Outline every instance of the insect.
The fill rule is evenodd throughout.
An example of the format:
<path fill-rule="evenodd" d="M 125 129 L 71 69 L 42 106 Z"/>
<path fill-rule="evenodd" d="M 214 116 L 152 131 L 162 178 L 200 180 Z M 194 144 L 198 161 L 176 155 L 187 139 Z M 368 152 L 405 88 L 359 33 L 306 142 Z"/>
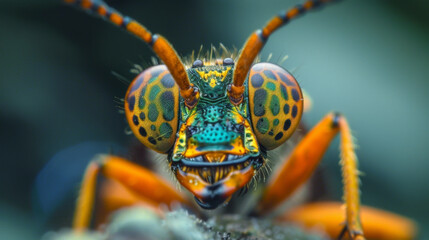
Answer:
<path fill-rule="evenodd" d="M 226 205 L 239 191 L 247 188 L 254 178 L 259 176 L 267 165 L 268 151 L 278 148 L 290 138 L 299 125 L 304 109 L 304 98 L 299 84 L 289 72 L 277 65 L 265 62 L 254 63 L 255 59 L 274 31 L 301 15 L 331 1 L 325 0 L 310 0 L 274 17 L 261 29 L 251 34 L 238 56 L 224 57 L 220 59 L 195 59 L 189 66 L 184 64 L 169 42 L 164 37 L 152 33 L 139 23 L 121 14 L 100 1 L 84 0 L 66 0 L 66 1 L 103 18 L 134 35 L 150 46 L 163 63 L 149 68 L 140 73 L 130 85 L 126 94 L 124 107 L 126 118 L 133 133 L 145 146 L 159 153 L 167 155 L 167 163 L 178 182 L 192 194 L 197 207 L 184 194 L 179 192 L 166 181 L 148 170 L 117 156 L 107 155 L 91 162 L 86 171 L 81 187 L 73 227 L 77 232 L 88 228 L 95 202 L 95 191 L 99 174 L 113 181 L 134 194 L 128 198 L 120 200 L 108 198 L 118 193 L 108 191 L 101 201 L 110 201 L 111 209 L 143 202 L 146 206 L 171 205 L 177 202 L 191 209 L 215 209 Z M 408 220 L 360 207 L 357 163 L 350 129 L 344 116 L 338 113 L 329 113 L 303 138 L 270 178 L 252 214 L 263 217 L 273 211 L 309 179 L 333 138 L 340 133 L 341 140 L 341 163 L 344 182 L 344 201 L 345 211 L 341 212 L 340 203 L 327 203 L 305 206 L 295 210 L 289 217 L 306 225 L 313 225 L 316 220 L 334 237 L 357 239 L 373 238 L 390 239 L 395 238 L 408 239 L 413 237 L 414 227 Z M 392 222 L 386 226 L 379 225 L 379 221 Z"/>

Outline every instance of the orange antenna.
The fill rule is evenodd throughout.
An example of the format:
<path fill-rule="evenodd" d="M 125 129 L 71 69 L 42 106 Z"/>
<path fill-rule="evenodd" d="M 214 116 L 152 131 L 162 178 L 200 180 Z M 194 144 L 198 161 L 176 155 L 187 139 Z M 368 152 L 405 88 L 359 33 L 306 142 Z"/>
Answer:
<path fill-rule="evenodd" d="M 196 91 L 191 84 L 184 65 L 176 52 L 168 41 L 163 37 L 157 34 L 153 34 L 141 24 L 134 20 L 126 16 L 124 16 L 117 11 L 111 8 L 101 1 L 91 0 L 63 0 L 67 3 L 72 4 L 99 16 L 124 29 L 140 39 L 147 43 L 164 63 L 167 67 L 173 78 L 180 88 L 180 94 L 185 100 L 186 105 L 189 107 L 195 106 L 197 99 Z"/>
<path fill-rule="evenodd" d="M 241 103 L 243 98 L 244 88 L 243 84 L 251 66 L 259 52 L 263 47 L 268 38 L 273 32 L 293 19 L 305 13 L 309 10 L 313 9 L 322 5 L 325 3 L 334 1 L 336 0 L 309 0 L 302 4 L 297 5 L 291 9 L 274 17 L 260 30 L 255 31 L 248 39 L 241 51 L 241 53 L 239 57 L 234 71 L 233 82 L 229 91 L 229 96 L 232 102 L 237 105 Z"/>

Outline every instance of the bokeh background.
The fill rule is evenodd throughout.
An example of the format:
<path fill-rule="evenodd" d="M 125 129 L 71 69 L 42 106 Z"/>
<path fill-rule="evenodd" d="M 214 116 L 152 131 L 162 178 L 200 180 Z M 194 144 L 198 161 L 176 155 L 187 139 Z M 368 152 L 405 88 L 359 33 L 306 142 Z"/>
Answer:
<path fill-rule="evenodd" d="M 262 53 L 263 58 L 272 52 L 274 61 L 288 55 L 288 60 L 282 65 L 294 73 L 304 89 L 311 95 L 314 102 L 313 110 L 304 117 L 307 125 L 313 125 L 328 112 L 334 110 L 344 113 L 348 118 L 359 145 L 358 154 L 362 176 L 362 203 L 410 216 L 418 222 L 421 233 L 419 239 L 429 239 L 429 206 L 429 127 L 429 93 L 429 2 L 422 0 L 403 1 L 371 0 L 357 1 L 349 0 L 307 15 L 275 33 L 268 42 Z M 124 95 L 127 87 L 111 72 L 116 72 L 129 79 L 135 76 L 128 71 L 134 63 L 145 64 L 153 54 L 146 45 L 128 34 L 82 12 L 64 5 L 60 1 L 0 0 L 0 234 L 2 239 L 38 239 L 45 230 L 34 196 L 34 181 L 39 171 L 55 154 L 66 148 L 88 141 L 104 141 L 126 146 L 135 140 L 123 133 L 126 126 L 123 115 L 119 114 L 114 99 Z M 117 9 L 143 23 L 154 32 L 160 33 L 170 40 L 181 55 L 188 55 L 203 44 L 207 47 L 221 42 L 226 46 L 240 48 L 250 33 L 261 26 L 276 13 L 301 1 L 281 0 L 260 1 L 256 0 L 162 1 L 113 0 L 107 2 Z M 341 199 L 341 179 L 338 164 L 338 139 L 329 150 L 321 166 L 332 199 Z M 61 211 L 71 213 L 70 205 Z"/>

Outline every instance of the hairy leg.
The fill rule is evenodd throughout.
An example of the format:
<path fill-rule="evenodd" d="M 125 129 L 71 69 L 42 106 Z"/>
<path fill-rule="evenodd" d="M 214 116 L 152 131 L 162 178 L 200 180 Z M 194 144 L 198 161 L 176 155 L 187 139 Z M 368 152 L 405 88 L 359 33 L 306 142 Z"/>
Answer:
<path fill-rule="evenodd" d="M 321 120 L 302 140 L 296 147 L 285 162 L 275 174 L 269 183 L 263 195 L 257 210 L 259 214 L 265 214 L 276 208 L 298 188 L 309 179 L 319 163 L 334 137 L 340 132 L 341 142 L 340 151 L 341 149 L 341 162 L 343 176 L 346 223 L 347 230 L 353 239 L 364 239 L 359 214 L 360 201 L 359 196 L 359 185 L 357 165 L 357 160 L 354 151 L 354 147 L 350 130 L 347 122 L 345 118 L 339 114 L 330 113 Z"/>

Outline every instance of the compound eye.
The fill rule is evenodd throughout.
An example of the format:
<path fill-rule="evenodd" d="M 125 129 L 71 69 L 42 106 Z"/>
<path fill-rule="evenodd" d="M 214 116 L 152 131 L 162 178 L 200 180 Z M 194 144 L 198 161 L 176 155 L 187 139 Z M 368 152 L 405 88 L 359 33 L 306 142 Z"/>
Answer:
<path fill-rule="evenodd" d="M 248 83 L 249 103 L 252 123 L 255 134 L 259 143 L 268 150 L 274 149 L 286 141 L 294 132 L 300 121 L 303 109 L 303 99 L 301 89 L 296 80 L 289 72 L 277 65 L 269 63 L 259 63 L 252 66 L 249 75 Z"/>
<path fill-rule="evenodd" d="M 197 60 L 194 61 L 192 65 L 192 69 L 193 68 L 203 67 L 204 64 L 203 64 L 202 60 L 197 59 Z"/>
<path fill-rule="evenodd" d="M 161 153 L 167 153 L 173 145 L 175 141 L 178 124 L 179 104 L 179 89 L 173 78 L 165 65 L 158 65 L 147 69 L 137 76 L 130 85 L 125 97 L 125 114 L 130 127 L 135 136 L 146 146 L 151 149 Z"/>

